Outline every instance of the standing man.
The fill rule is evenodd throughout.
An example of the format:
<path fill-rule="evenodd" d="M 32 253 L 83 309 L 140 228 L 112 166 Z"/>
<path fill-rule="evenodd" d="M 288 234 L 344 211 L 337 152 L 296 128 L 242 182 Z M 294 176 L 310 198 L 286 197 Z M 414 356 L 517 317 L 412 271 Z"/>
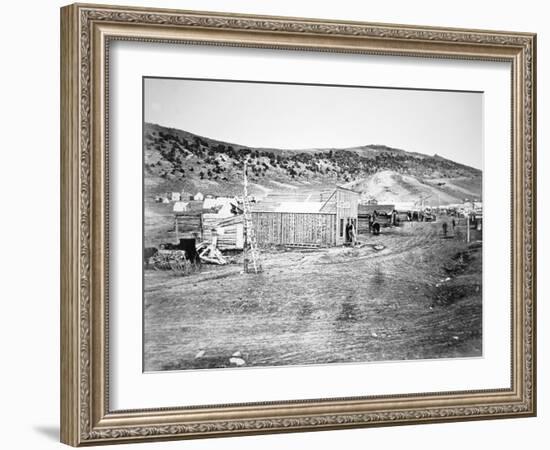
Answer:
<path fill-rule="evenodd" d="M 350 243 L 352 239 L 351 240 L 352 228 L 353 228 L 351 224 L 349 218 L 345 229 L 346 243 Z"/>
<path fill-rule="evenodd" d="M 350 229 L 350 240 L 353 247 L 355 247 L 356 243 L 356 232 L 355 227 L 353 222 L 351 223 L 350 224 L 351 228 Z"/>

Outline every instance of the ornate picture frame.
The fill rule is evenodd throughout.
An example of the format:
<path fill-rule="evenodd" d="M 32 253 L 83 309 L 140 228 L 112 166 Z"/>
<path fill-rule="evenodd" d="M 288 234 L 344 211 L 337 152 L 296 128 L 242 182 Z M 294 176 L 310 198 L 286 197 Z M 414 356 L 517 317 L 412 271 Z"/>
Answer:
<path fill-rule="evenodd" d="M 61 8 L 61 441 L 72 446 L 269 433 L 308 431 L 360 427 L 535 416 L 536 410 L 536 35 L 529 33 L 441 28 L 234 14 L 75 4 Z M 108 68 L 110 44 L 116 41 L 201 44 L 216 46 L 451 59 L 470 61 L 503 61 L 511 64 L 512 139 L 511 208 L 512 281 L 511 318 L 511 384 L 508 388 L 380 396 L 281 401 L 221 405 L 113 411 L 109 405 L 109 224 L 108 220 L 109 200 L 108 100 L 109 90 Z"/>

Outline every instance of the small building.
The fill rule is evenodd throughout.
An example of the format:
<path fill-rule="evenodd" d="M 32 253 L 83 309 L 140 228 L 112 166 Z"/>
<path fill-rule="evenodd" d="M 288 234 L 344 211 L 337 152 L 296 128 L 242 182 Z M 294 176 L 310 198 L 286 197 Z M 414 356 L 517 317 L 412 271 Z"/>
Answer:
<path fill-rule="evenodd" d="M 473 208 L 475 213 L 478 214 L 482 214 L 483 210 L 483 206 L 482 202 L 473 202 Z"/>
<path fill-rule="evenodd" d="M 383 205 L 375 204 L 360 204 L 358 207 L 358 233 L 367 233 L 372 231 L 371 228 L 373 223 L 378 223 L 382 226 L 390 226 L 395 225 L 397 216 L 394 204 L 387 204 Z"/>
<path fill-rule="evenodd" d="M 467 201 L 469 200 L 462 202 L 461 209 L 465 212 L 463 213 L 468 214 L 474 211 L 475 207 L 474 204 L 476 203 L 473 201 Z"/>
<path fill-rule="evenodd" d="M 331 246 L 344 244 L 348 239 L 346 235 L 346 226 L 350 224 L 357 228 L 357 220 L 359 193 L 342 187 L 338 187 L 326 195 L 319 196 L 322 201 L 284 202 L 260 202 L 253 206 L 251 214 L 258 245 L 262 246 L 271 245 L 308 245 Z"/>
<path fill-rule="evenodd" d="M 481 213 L 477 213 L 473 212 L 469 214 L 468 218 L 468 222 L 471 229 L 474 229 L 478 231 L 482 231 L 483 227 L 483 217 Z"/>
<path fill-rule="evenodd" d="M 181 200 L 181 193 L 179 192 L 171 192 L 170 195 L 170 200 L 176 202 Z"/>
<path fill-rule="evenodd" d="M 192 211 L 190 212 L 175 213 L 174 218 L 174 224 L 175 238 L 177 242 L 181 239 L 188 239 L 201 240 L 201 215 Z"/>
<path fill-rule="evenodd" d="M 242 250 L 244 247 L 244 224 L 243 215 L 236 215 L 223 219 L 216 224 L 215 231 L 217 238 L 217 247 L 221 250 Z"/>
<path fill-rule="evenodd" d="M 236 219 L 242 212 L 235 199 L 226 197 L 219 197 L 217 198 L 206 198 L 203 203 L 201 216 L 202 238 L 206 241 L 211 241 L 214 234 L 218 235 L 218 248 L 223 249 L 242 249 L 243 233 L 243 222 L 242 217 Z M 230 220 L 235 218 L 235 221 Z"/>
<path fill-rule="evenodd" d="M 203 202 L 191 200 L 190 201 L 181 203 L 186 203 L 185 210 L 183 211 L 174 211 L 174 229 L 176 240 L 182 239 L 194 239 L 199 241 L 202 240 L 202 224 Z"/>
<path fill-rule="evenodd" d="M 196 193 L 193 197 L 193 200 L 197 201 L 201 201 L 204 200 L 204 195 L 201 193 L 200 192 Z"/>

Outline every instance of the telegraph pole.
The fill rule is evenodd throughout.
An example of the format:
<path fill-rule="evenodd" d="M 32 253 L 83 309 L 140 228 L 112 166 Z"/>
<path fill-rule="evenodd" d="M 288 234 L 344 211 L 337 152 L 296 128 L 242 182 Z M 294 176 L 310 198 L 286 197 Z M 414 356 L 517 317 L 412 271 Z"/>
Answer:
<path fill-rule="evenodd" d="M 252 219 L 252 215 L 250 201 L 248 194 L 247 165 L 247 160 L 244 161 L 244 184 L 243 211 L 243 236 L 244 240 L 243 253 L 243 269 L 245 273 L 251 272 L 258 273 L 262 272 L 262 267 L 256 236 Z M 250 250 L 248 247 L 250 244 Z"/>

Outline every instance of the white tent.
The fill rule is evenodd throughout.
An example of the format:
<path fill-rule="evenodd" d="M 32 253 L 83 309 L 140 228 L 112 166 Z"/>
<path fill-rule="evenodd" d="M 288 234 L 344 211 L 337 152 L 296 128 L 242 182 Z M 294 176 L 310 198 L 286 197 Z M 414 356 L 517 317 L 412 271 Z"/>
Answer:
<path fill-rule="evenodd" d="M 186 212 L 188 209 L 189 202 L 177 201 L 176 203 L 175 201 L 173 208 L 173 212 Z"/>

